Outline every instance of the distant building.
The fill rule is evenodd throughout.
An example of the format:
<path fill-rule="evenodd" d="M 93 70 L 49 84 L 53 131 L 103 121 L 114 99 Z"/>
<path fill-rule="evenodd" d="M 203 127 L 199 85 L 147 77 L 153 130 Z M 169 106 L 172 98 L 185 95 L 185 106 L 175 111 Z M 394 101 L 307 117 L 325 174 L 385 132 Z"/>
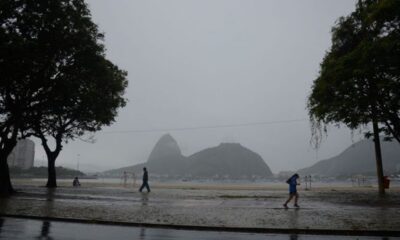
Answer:
<path fill-rule="evenodd" d="M 17 144 L 9 155 L 7 160 L 9 167 L 16 167 L 24 169 L 28 169 L 32 167 L 34 163 L 35 145 L 33 141 L 28 139 L 21 139 L 23 140 L 19 140 Z"/>

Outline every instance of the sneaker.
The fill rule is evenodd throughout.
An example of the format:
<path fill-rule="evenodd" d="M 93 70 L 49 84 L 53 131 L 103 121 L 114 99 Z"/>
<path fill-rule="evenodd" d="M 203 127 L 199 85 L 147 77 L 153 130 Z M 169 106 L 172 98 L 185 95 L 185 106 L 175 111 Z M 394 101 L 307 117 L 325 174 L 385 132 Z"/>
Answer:
<path fill-rule="evenodd" d="M 298 204 L 294 204 L 294 207 L 299 208 L 300 206 Z"/>
<path fill-rule="evenodd" d="M 283 204 L 283 206 L 285 209 L 289 209 L 288 208 L 287 204 Z"/>

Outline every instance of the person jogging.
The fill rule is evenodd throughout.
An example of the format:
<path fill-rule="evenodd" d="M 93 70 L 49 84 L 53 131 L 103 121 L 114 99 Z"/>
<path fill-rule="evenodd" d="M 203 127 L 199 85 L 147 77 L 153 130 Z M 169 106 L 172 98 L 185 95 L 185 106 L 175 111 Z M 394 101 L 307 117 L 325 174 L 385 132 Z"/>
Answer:
<path fill-rule="evenodd" d="M 299 175 L 296 173 L 285 182 L 289 184 L 289 197 L 285 203 L 283 205 L 286 209 L 288 208 L 287 204 L 294 198 L 294 207 L 299 208 L 298 201 L 299 196 L 297 190 L 297 185 L 299 185 L 301 184 L 297 182 L 297 179 L 299 179 Z"/>

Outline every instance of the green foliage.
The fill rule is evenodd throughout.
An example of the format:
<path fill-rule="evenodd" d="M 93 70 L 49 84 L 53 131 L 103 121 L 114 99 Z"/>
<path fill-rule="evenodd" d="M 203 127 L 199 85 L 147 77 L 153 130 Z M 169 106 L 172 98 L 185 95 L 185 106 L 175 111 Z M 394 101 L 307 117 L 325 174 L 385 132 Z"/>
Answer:
<path fill-rule="evenodd" d="M 98 131 L 102 125 L 108 125 L 114 121 L 117 108 L 125 106 L 125 100 L 121 97 L 127 85 L 126 73 L 105 58 L 105 50 L 102 42 L 103 34 L 98 32 L 97 26 L 91 21 L 91 16 L 86 4 L 83 0 L 48 0 L 40 1 L 18 0 L 3 0 L 0 4 L 0 44 L 1 56 L 0 60 L 1 90 L 6 90 L 10 87 L 23 92 L 27 98 L 24 103 L 28 106 L 36 103 L 37 107 L 29 111 L 29 117 L 36 120 L 30 127 L 34 126 L 38 130 L 44 130 L 45 134 L 55 135 L 54 129 L 63 128 L 66 138 L 72 138 L 87 131 Z"/>
<path fill-rule="evenodd" d="M 92 132 L 100 130 L 102 126 L 111 124 L 115 119 L 118 109 L 126 105 L 126 100 L 122 97 L 127 86 L 126 72 L 121 70 L 105 58 L 105 49 L 103 43 L 103 34 L 98 31 L 97 25 L 92 22 L 90 12 L 84 0 L 43 0 L 39 1 L 21 0 L 0 0 L 0 139 L 12 139 L 14 144 L 18 132 L 20 137 L 34 135 L 41 139 L 49 160 L 54 162 L 62 148 L 62 142 L 81 136 L 86 132 Z M 50 137 L 55 141 L 55 149 L 51 149 L 47 141 Z"/>
<path fill-rule="evenodd" d="M 354 129 L 372 122 L 374 117 L 380 125 L 380 129 L 389 137 L 395 137 L 400 143 L 400 1 L 394 0 L 359 0 L 355 11 L 348 16 L 340 18 L 332 30 L 332 47 L 326 54 L 323 60 L 318 78 L 314 81 L 307 107 L 314 127 L 319 128 L 324 124 L 335 123 L 343 123 L 350 128 Z"/>

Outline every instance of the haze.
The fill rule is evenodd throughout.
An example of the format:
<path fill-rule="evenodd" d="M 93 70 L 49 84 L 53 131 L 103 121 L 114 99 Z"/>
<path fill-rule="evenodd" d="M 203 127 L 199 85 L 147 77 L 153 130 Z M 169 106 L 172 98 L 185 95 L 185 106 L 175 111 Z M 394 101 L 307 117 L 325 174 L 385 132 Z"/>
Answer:
<path fill-rule="evenodd" d="M 238 0 L 161 0 L 155 1 L 111 0 L 89 0 L 89 4 L 94 20 L 99 26 L 100 31 L 104 32 L 108 58 L 121 68 L 128 71 L 129 87 L 125 96 L 129 101 L 126 107 L 120 110 L 116 123 L 95 134 L 96 143 L 91 144 L 78 140 L 65 145 L 56 165 L 77 166 L 78 161 L 82 168 L 91 168 L 96 171 L 127 166 L 146 161 L 151 149 L 163 134 L 170 133 L 177 141 L 184 155 L 189 155 L 200 150 L 217 145 L 222 142 L 237 142 L 261 155 L 274 173 L 284 170 L 294 170 L 311 165 L 319 160 L 336 155 L 362 136 L 352 136 L 348 129 L 331 127 L 320 149 L 316 152 L 310 144 L 311 135 L 306 108 L 306 100 L 311 88 L 312 82 L 316 77 L 324 54 L 330 47 L 330 30 L 336 20 L 354 10 L 355 1 L 343 0 L 264 1 Z M 44 153 L 36 140 L 36 160 L 44 160 Z M 251 124 L 261 122 L 266 124 Z"/>

